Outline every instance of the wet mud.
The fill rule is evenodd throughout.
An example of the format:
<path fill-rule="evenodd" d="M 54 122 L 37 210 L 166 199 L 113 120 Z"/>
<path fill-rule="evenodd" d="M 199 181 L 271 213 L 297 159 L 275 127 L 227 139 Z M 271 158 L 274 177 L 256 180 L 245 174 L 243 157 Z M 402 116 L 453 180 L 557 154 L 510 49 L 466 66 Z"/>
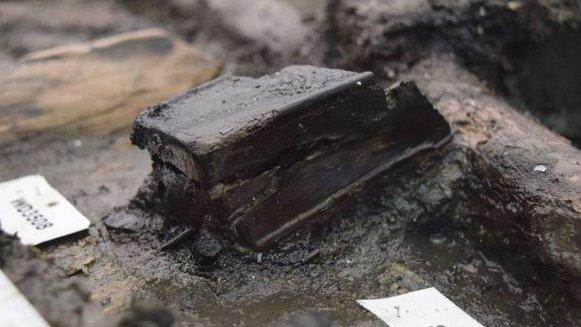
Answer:
<path fill-rule="evenodd" d="M 210 325 L 233 325 L 237 324 L 268 325 L 298 312 L 326 314 L 340 326 L 356 326 L 375 322 L 371 315 L 354 305 L 356 299 L 390 296 L 434 285 L 483 324 L 493 326 L 517 326 L 578 325 L 581 318 L 574 302 L 566 296 L 553 290 L 559 281 L 537 261 L 523 253 L 511 235 L 487 229 L 483 226 L 474 227 L 472 222 L 461 215 L 473 205 L 454 192 L 469 188 L 465 175 L 471 168 L 468 160 L 461 151 L 449 148 L 437 155 L 419 157 L 389 172 L 357 198 L 334 219 L 326 223 L 304 227 L 266 252 L 242 253 L 225 242 L 222 250 L 211 257 L 202 257 L 197 253 L 195 236 L 171 250 L 161 250 L 161 246 L 180 232 L 180 226 L 170 225 L 160 216 L 137 207 L 116 209 L 113 214 L 145 222 L 142 227 L 129 229 L 117 228 L 109 230 L 111 252 L 140 278 L 154 280 L 148 289 L 168 305 L 196 313 L 198 319 Z"/>

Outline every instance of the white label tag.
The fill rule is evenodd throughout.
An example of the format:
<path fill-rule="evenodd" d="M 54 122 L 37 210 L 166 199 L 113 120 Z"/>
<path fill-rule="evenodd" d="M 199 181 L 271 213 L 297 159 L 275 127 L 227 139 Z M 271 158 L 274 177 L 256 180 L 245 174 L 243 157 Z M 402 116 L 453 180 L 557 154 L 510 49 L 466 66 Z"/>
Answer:
<path fill-rule="evenodd" d="M 47 323 L 27 300 L 0 269 L 0 325 L 8 327 L 49 327 L 48 323 Z"/>
<path fill-rule="evenodd" d="M 17 235 L 23 244 L 30 245 L 35 245 L 88 229 L 91 222 L 79 212 L 57 191 L 50 186 L 44 177 L 37 175 L 33 175 L 6 182 L 0 184 L 0 226 L 5 233 Z"/>
<path fill-rule="evenodd" d="M 463 311 L 447 298 L 434 288 L 428 288 L 426 289 L 388 298 L 369 300 L 358 300 L 358 303 L 381 319 L 391 327 L 484 327 Z"/>

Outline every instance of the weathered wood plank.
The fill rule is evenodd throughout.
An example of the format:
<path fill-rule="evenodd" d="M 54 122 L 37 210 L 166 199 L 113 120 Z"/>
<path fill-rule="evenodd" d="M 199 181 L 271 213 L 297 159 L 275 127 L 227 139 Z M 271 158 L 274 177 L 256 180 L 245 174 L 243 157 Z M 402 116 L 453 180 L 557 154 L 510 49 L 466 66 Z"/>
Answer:
<path fill-rule="evenodd" d="M 468 182 L 455 196 L 457 202 L 460 197 L 469 209 L 459 214 L 491 230 L 502 231 L 501 235 L 510 238 L 511 246 L 522 246 L 523 252 L 540 259 L 557 271 L 559 277 L 572 295 L 581 298 L 579 287 L 581 281 L 581 152 L 567 140 L 557 135 L 534 120 L 520 113 L 491 92 L 476 78 L 448 58 L 434 56 L 417 64 L 404 78 L 415 80 L 455 129 L 454 144 L 470 155 L 471 161 L 467 172 Z M 546 167 L 546 171 L 534 170 L 539 165 Z"/>
<path fill-rule="evenodd" d="M 36 135 L 49 136 L 88 133 L 99 135 L 107 134 L 127 127 L 131 124 L 136 114 L 144 107 L 213 78 L 219 72 L 220 64 L 208 58 L 194 48 L 158 29 L 147 29 L 101 39 L 90 43 L 65 46 L 29 54 L 19 63 L 6 69 L 0 76 L 0 144 Z"/>

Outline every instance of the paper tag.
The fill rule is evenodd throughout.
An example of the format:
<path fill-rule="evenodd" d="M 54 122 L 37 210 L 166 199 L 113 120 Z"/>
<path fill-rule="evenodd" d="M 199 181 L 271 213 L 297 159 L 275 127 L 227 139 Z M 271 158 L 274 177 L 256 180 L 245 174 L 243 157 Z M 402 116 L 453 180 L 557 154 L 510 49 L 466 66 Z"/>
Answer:
<path fill-rule="evenodd" d="M 484 327 L 463 311 L 447 298 L 434 288 L 428 288 L 426 289 L 388 298 L 369 300 L 358 300 L 358 303 L 377 316 L 391 327 Z"/>
<path fill-rule="evenodd" d="M 0 269 L 0 325 L 8 327 L 49 327 L 48 323 L 47 323 Z"/>
<path fill-rule="evenodd" d="M 50 186 L 44 177 L 36 174 L 0 184 L 0 226 L 5 233 L 17 235 L 23 244 L 30 245 L 35 245 L 52 240 L 84 230 L 89 227 L 90 221 L 79 212 L 57 191 Z"/>

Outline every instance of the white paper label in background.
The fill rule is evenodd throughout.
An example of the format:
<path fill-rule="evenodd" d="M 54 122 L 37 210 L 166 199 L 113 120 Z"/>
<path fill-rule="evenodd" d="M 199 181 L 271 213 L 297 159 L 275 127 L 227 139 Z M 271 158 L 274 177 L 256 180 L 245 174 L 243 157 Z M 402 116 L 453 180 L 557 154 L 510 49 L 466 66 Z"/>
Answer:
<path fill-rule="evenodd" d="M 447 298 L 434 288 L 428 288 L 426 289 L 417 291 L 384 299 L 364 300 L 358 300 L 358 303 L 381 319 L 391 327 L 484 327 L 463 311 Z"/>
<path fill-rule="evenodd" d="M 50 186 L 44 177 L 37 175 L 33 175 L 6 182 L 0 184 L 0 228 L 8 234 L 17 235 L 23 244 L 30 245 L 35 245 L 85 230 L 89 227 L 90 221 L 79 212 L 57 191 Z"/>
<path fill-rule="evenodd" d="M 49 327 L 48 323 L 47 323 L 27 300 L 0 269 L 0 325 L 6 327 Z"/>

